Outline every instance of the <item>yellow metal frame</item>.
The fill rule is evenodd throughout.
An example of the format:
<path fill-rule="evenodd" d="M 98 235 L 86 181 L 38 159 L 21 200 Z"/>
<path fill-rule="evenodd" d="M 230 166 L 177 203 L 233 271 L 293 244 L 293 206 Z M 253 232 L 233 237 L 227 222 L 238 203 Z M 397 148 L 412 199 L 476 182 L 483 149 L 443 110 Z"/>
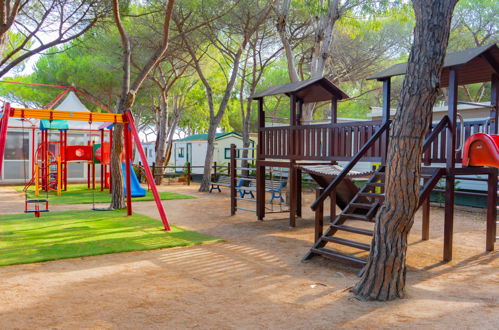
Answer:
<path fill-rule="evenodd" d="M 39 196 L 39 189 L 40 191 L 39 182 L 39 168 L 38 164 L 35 164 L 35 169 L 34 167 L 35 173 L 35 196 Z"/>
<path fill-rule="evenodd" d="M 19 118 L 46 119 L 60 120 L 79 121 L 105 122 L 116 123 L 123 123 L 127 122 L 123 114 L 101 113 L 93 113 L 73 111 L 52 110 L 44 109 L 16 108 L 11 108 L 11 113 L 10 117 Z"/>
<path fill-rule="evenodd" d="M 57 166 L 58 170 L 57 175 L 57 196 L 61 196 L 62 194 L 62 175 L 61 171 L 62 171 L 61 157 L 59 155 L 57 158 Z"/>

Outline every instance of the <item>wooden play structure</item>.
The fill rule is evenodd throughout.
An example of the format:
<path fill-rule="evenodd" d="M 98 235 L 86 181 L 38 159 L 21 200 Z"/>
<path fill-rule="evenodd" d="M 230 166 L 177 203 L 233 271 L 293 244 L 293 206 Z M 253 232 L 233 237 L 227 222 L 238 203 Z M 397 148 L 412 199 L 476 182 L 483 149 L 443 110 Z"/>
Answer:
<path fill-rule="evenodd" d="M 372 236 L 375 216 L 384 199 L 385 166 L 391 121 L 390 116 L 391 77 L 405 74 L 407 67 L 406 63 L 393 66 L 369 78 L 383 82 L 382 120 L 337 123 L 337 102 L 349 97 L 326 78 L 318 78 L 276 86 L 250 96 L 258 102 L 259 143 L 257 153 L 256 183 L 256 212 L 259 220 L 264 220 L 266 199 L 265 184 L 266 167 L 287 167 L 289 171 L 289 185 L 290 226 L 295 226 L 297 217 L 301 216 L 302 172 L 309 173 L 320 187 L 311 208 L 315 211 L 315 242 L 303 260 L 307 260 L 317 255 L 361 266 L 367 262 L 357 254 L 340 251 L 333 246 L 342 245 L 354 250 L 369 251 L 371 246 L 366 241 L 341 238 L 338 234 L 345 232 L 363 237 Z M 499 47 L 492 45 L 447 54 L 439 86 L 448 88 L 448 114 L 437 123 L 433 123 L 425 140 L 424 148 L 420 205 L 423 209 L 422 240 L 429 240 L 430 218 L 430 193 L 441 179 L 445 179 L 445 211 L 443 261 L 450 261 L 452 256 L 455 181 L 459 179 L 484 181 L 488 184 L 487 201 L 486 250 L 493 251 L 496 235 L 498 171 L 497 167 L 498 151 L 497 146 L 499 94 Z M 490 109 L 488 119 L 481 121 L 458 122 L 458 86 L 491 81 L 491 104 L 483 107 Z M 288 95 L 290 101 L 289 126 L 266 127 L 264 98 L 280 94 Z M 307 103 L 330 102 L 330 123 L 311 125 L 302 122 L 303 109 Z M 352 170 L 362 162 L 380 163 L 376 170 L 369 172 L 356 172 Z M 332 204 L 330 220 L 324 231 L 323 212 L 326 199 Z M 360 177 L 367 179 L 359 189 L 351 180 Z M 343 210 L 336 215 L 336 204 Z"/>
<path fill-rule="evenodd" d="M 43 109 L 13 108 L 10 104 L 6 103 L 1 114 L 0 125 L 0 173 L 2 173 L 5 146 L 8 132 L 9 118 L 32 119 L 40 119 L 46 129 L 42 130 L 42 142 L 37 149 L 39 154 L 34 165 L 33 176 L 30 183 L 47 192 L 56 189 L 59 193 L 66 188 L 67 182 L 64 178 L 67 174 L 65 168 L 68 161 L 83 161 L 88 162 L 88 166 L 93 167 L 93 175 L 88 177 L 89 183 L 95 190 L 95 156 L 97 155 L 103 168 L 109 162 L 110 146 L 112 142 L 112 131 L 110 131 L 110 142 L 106 145 L 104 141 L 104 128 L 101 132 L 101 142 L 100 146 L 92 144 L 67 146 L 67 130 L 59 130 L 60 140 L 53 144 L 57 146 L 58 152 L 50 151 L 51 141 L 48 140 L 48 132 L 56 121 L 84 121 L 91 127 L 93 123 L 107 123 L 105 127 L 119 123 L 124 125 L 124 140 L 123 171 L 125 175 L 125 186 L 127 214 L 132 216 L 132 192 L 133 188 L 131 159 L 132 155 L 133 141 L 135 141 L 135 145 L 143 163 L 143 168 L 149 185 L 152 191 L 165 230 L 171 230 L 158 192 L 137 132 L 131 112 L 128 110 L 123 114 L 70 111 Z M 26 207 L 25 212 L 34 213 L 38 218 L 41 212 L 48 212 L 48 199 L 26 199 Z M 102 169 L 101 174 L 101 190 L 105 185 L 106 169 Z"/>

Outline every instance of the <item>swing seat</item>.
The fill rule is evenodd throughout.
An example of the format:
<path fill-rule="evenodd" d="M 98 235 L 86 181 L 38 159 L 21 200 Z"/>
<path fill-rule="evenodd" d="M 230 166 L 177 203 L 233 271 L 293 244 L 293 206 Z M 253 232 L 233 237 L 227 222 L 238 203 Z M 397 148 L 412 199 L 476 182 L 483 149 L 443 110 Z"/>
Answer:
<path fill-rule="evenodd" d="M 30 200 L 26 200 L 26 203 L 46 203 L 49 201 L 46 199 L 34 199 Z"/>
<path fill-rule="evenodd" d="M 36 218 L 40 217 L 40 213 L 49 212 L 48 205 L 48 199 L 26 199 L 25 202 L 25 208 L 24 213 L 34 213 Z M 29 204 L 35 204 L 33 208 L 29 208 Z M 40 208 L 40 204 L 45 206 L 43 207 L 45 208 Z"/>

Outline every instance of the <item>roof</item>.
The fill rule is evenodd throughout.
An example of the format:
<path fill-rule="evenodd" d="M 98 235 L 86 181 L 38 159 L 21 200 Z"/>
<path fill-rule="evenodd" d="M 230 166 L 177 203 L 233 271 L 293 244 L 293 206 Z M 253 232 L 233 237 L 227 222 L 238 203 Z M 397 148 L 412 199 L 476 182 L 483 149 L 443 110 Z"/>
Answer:
<path fill-rule="evenodd" d="M 348 95 L 342 91 L 326 78 L 322 77 L 318 77 L 302 81 L 273 86 L 263 91 L 258 92 L 249 97 L 253 99 L 258 99 L 267 96 L 282 94 L 290 95 L 294 95 L 301 99 L 306 103 L 308 102 L 329 101 L 334 97 L 340 100 L 343 99 L 348 98 Z"/>
<path fill-rule="evenodd" d="M 449 68 L 456 66 L 461 66 L 458 76 L 458 84 L 466 84 L 489 81 L 492 73 L 498 71 L 497 64 L 499 61 L 499 49 L 495 43 L 490 45 L 468 49 L 447 54 L 444 60 L 441 82 L 442 87 L 448 86 L 448 74 Z M 367 78 L 368 80 L 375 79 L 380 80 L 394 76 L 403 75 L 407 72 L 408 62 L 396 64 Z M 490 60 L 495 63 L 491 65 Z"/>
<path fill-rule="evenodd" d="M 49 119 L 42 119 L 40 122 L 40 129 L 56 129 L 60 130 L 75 129 L 90 129 L 89 123 L 84 121 L 73 121 L 57 120 L 53 120 L 51 124 Z M 69 91 L 65 98 L 63 100 L 54 110 L 68 111 L 75 112 L 90 112 L 73 91 Z"/>
<path fill-rule="evenodd" d="M 177 140 L 177 142 L 190 141 L 207 141 L 208 139 L 208 134 L 204 133 L 200 134 L 196 134 Z M 234 132 L 225 132 L 223 133 L 216 133 L 215 138 L 215 139 L 219 139 L 226 136 L 231 135 L 233 134 L 239 136 L 237 137 L 241 137 L 238 133 Z"/>

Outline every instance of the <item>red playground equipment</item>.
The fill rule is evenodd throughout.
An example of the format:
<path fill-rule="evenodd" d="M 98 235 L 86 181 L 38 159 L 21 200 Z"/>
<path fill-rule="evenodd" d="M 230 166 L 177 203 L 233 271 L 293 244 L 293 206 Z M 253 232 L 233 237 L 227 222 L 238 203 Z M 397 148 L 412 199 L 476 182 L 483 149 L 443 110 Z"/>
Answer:
<path fill-rule="evenodd" d="M 493 135 L 482 133 L 476 133 L 466 140 L 462 162 L 463 166 L 486 166 L 499 168 L 499 135 Z"/>
<path fill-rule="evenodd" d="M 100 130 L 101 144 L 97 145 L 90 141 L 85 145 L 67 145 L 67 129 L 55 127 L 65 121 L 76 121 L 88 123 L 91 131 L 92 123 L 124 124 L 124 150 L 122 158 L 124 162 L 123 167 L 127 211 L 127 215 L 132 215 L 132 192 L 137 183 L 132 182 L 132 149 L 134 140 L 138 152 L 143 163 L 143 169 L 154 198 L 165 230 L 170 231 L 170 226 L 151 172 L 135 126 L 133 117 L 129 109 L 123 114 L 86 112 L 45 109 L 13 108 L 9 103 L 5 103 L 0 119 L 0 174 L 2 173 L 5 148 L 9 122 L 9 118 L 18 118 L 22 120 L 31 119 L 40 119 L 45 128 L 41 130 L 41 142 L 37 149 L 34 159 L 34 167 L 32 171 L 32 178 L 27 186 L 33 184 L 47 192 L 51 190 L 61 191 L 66 188 L 67 180 L 66 164 L 71 161 L 86 162 L 91 174 L 88 178 L 88 185 L 95 189 L 95 163 L 101 163 L 101 191 L 107 172 L 106 168 L 109 163 L 110 146 L 111 142 L 104 142 L 104 130 Z M 30 199 L 26 198 L 25 213 L 34 213 L 37 218 L 41 212 L 48 212 L 48 199 Z M 49 129 L 59 129 L 60 141 L 49 141 Z M 109 130 L 109 141 L 112 141 L 113 131 Z M 94 159 L 94 155 L 98 155 L 98 159 Z M 94 179 L 91 185 L 90 178 Z"/>

